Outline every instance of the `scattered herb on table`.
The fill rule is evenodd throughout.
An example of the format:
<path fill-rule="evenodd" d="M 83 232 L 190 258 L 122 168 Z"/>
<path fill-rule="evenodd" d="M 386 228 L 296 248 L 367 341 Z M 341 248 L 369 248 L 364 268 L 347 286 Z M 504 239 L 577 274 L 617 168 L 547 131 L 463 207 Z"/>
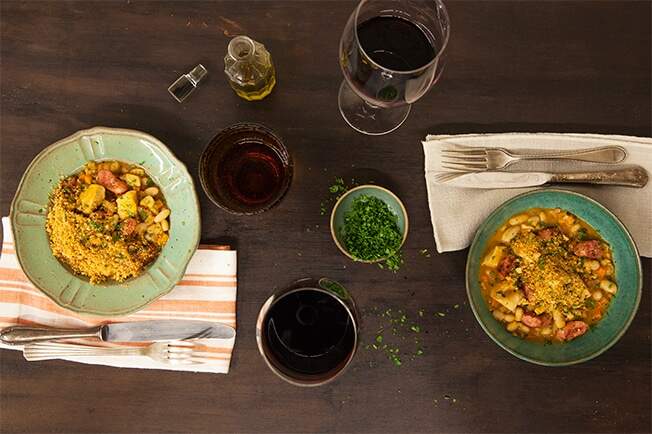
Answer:
<path fill-rule="evenodd" d="M 419 250 L 420 255 L 427 258 L 430 258 L 431 256 L 427 248 L 426 248 Z"/>
<path fill-rule="evenodd" d="M 353 187 L 357 185 L 354 179 L 351 179 L 351 183 L 347 185 L 342 177 L 335 177 L 333 184 L 329 186 L 329 191 L 330 197 L 320 203 L 320 214 L 325 215 L 328 213 L 330 206 L 342 196 L 346 192 Z"/>
<path fill-rule="evenodd" d="M 414 319 L 410 318 L 402 309 L 394 310 L 390 308 L 382 311 L 375 307 L 372 312 L 376 319 L 381 322 L 378 325 L 375 337 L 372 342 L 364 346 L 365 349 L 381 352 L 395 366 L 399 367 L 410 361 L 414 361 L 416 358 L 424 355 L 424 349 L 419 338 L 423 329 L 419 322 L 423 316 L 424 309 L 418 309 L 417 315 Z"/>
<path fill-rule="evenodd" d="M 378 198 L 367 195 L 361 195 L 354 199 L 350 210 L 345 214 L 343 231 L 344 235 L 344 243 L 349 253 L 358 260 L 374 260 L 385 258 L 384 264 L 378 264 L 382 268 L 387 268 L 393 271 L 397 271 L 403 262 L 401 253 L 399 249 L 402 241 L 402 235 L 397 224 L 397 216 L 393 213 L 385 202 Z"/>

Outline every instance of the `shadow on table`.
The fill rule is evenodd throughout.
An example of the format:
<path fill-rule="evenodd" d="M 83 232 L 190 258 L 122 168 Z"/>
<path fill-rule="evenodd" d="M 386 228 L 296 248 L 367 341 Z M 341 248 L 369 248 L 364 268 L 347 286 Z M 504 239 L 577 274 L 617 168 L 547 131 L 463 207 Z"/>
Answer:
<path fill-rule="evenodd" d="M 108 104 L 97 108 L 97 113 L 102 113 L 102 118 L 99 122 L 102 126 L 119 128 L 136 129 L 151 135 L 160 140 L 173 151 L 178 158 L 187 165 L 189 172 L 194 176 L 197 170 L 199 157 L 204 147 L 204 143 L 200 143 L 199 139 L 192 134 L 193 129 L 182 120 L 174 110 L 166 111 L 148 106 L 136 104 Z M 98 119 L 80 119 L 90 126 L 98 125 Z"/>

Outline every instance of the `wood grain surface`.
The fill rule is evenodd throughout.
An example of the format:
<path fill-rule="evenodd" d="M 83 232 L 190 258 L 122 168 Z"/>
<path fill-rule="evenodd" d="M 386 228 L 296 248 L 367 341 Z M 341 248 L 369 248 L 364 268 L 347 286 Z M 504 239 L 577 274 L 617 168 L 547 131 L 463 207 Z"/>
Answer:
<path fill-rule="evenodd" d="M 639 312 L 627 333 L 613 348 L 593 361 L 572 367 L 546 368 L 519 361 L 495 345 L 477 324 L 466 302 L 464 275 L 466 251 L 436 255 L 427 205 L 420 140 L 428 133 L 535 131 L 612 133 L 651 136 L 651 3 L 647 1 L 450 1 L 452 33 L 443 80 L 415 106 L 407 122 L 392 135 L 368 138 L 349 129 L 337 110 L 337 92 L 341 80 L 337 49 L 341 33 L 354 1 L 113 2 L 1 1 L 0 213 L 6 216 L 18 181 L 29 162 L 43 147 L 78 130 L 98 125 L 139 129 L 159 137 L 196 175 L 198 158 L 205 144 L 221 129 L 240 120 L 266 123 L 283 137 L 297 165 L 291 190 L 279 207 L 258 217 L 231 216 L 213 206 L 201 191 L 203 243 L 233 244 L 239 252 L 238 339 L 229 376 L 109 368 L 56 361 L 27 363 L 18 352 L 0 351 L 0 431 L 5 432 L 631 432 L 651 431 L 651 260 L 644 259 L 645 286 Z M 342 281 L 363 309 L 362 345 L 350 370 L 334 383 L 317 389 L 296 388 L 281 381 L 268 370 L 256 349 L 254 325 L 258 309 L 272 290 L 304 276 L 326 276 Z M 338 252 L 330 237 L 327 216 L 320 215 L 320 206 L 335 175 L 377 181 L 391 188 L 406 204 L 411 222 L 403 269 L 395 275 L 372 266 L 351 263 Z M 254 104 L 237 98 L 228 86 L 221 69 L 229 36 L 243 33 L 263 42 L 273 55 L 278 75 L 277 87 L 266 100 Z M 395 368 L 382 354 L 363 348 L 374 338 L 378 322 L 372 308 L 403 310 L 413 316 L 422 308 L 421 333 L 424 355 Z M 183 105 L 174 101 L 165 89 L 175 78 L 202 62 L 210 76 Z M 423 248 L 432 252 L 429 258 L 418 253 Z"/>

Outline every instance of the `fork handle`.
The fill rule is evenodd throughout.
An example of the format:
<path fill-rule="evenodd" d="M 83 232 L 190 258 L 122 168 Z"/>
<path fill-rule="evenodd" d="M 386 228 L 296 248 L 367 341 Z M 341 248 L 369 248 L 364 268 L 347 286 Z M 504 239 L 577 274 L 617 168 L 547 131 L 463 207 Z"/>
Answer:
<path fill-rule="evenodd" d="M 558 173 L 553 175 L 549 182 L 572 183 L 581 183 L 602 184 L 626 186 L 642 188 L 647 184 L 649 177 L 646 170 L 638 166 L 621 169 L 586 172 Z"/>
<path fill-rule="evenodd" d="M 23 355 L 26 360 L 31 361 L 35 361 L 57 359 L 64 357 L 77 357 L 118 356 L 139 355 L 143 355 L 143 348 L 105 347 L 100 348 L 71 344 L 45 342 L 26 345 L 23 349 Z"/>
<path fill-rule="evenodd" d="M 622 146 L 606 146 L 597 148 L 576 150 L 537 154 L 530 154 L 520 153 L 509 151 L 512 156 L 521 160 L 537 160 L 560 159 L 573 160 L 589 162 L 615 164 L 623 161 L 627 156 L 627 152 Z"/>

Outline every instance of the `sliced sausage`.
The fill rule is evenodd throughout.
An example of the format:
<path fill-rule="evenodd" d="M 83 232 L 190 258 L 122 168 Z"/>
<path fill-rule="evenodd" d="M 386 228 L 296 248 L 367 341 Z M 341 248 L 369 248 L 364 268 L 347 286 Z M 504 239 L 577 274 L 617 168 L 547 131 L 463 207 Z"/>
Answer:
<path fill-rule="evenodd" d="M 564 328 L 557 331 L 556 336 L 559 340 L 569 341 L 586 333 L 589 327 L 585 322 L 581 321 L 571 321 L 566 324 Z"/>
<path fill-rule="evenodd" d="M 576 243 L 573 247 L 573 253 L 578 256 L 583 257 L 587 257 L 593 259 L 600 259 L 603 255 L 603 250 L 601 245 L 598 240 L 589 240 Z"/>
<path fill-rule="evenodd" d="M 534 328 L 544 327 L 549 326 L 552 322 L 550 315 L 546 314 L 538 315 L 538 316 L 531 312 L 525 312 L 522 317 L 521 321 L 529 327 Z"/>
<path fill-rule="evenodd" d="M 558 229 L 556 228 L 543 228 L 537 232 L 537 236 L 541 239 L 545 241 L 549 240 L 560 233 Z"/>
<path fill-rule="evenodd" d="M 553 321 L 553 319 L 551 315 L 546 313 L 541 315 L 540 314 L 539 318 L 541 321 L 541 327 L 547 327 L 551 325 Z"/>
<path fill-rule="evenodd" d="M 537 316 L 531 313 L 527 312 L 523 314 L 521 321 L 526 325 L 529 327 L 533 328 L 537 328 L 542 326 L 542 320 Z"/>
<path fill-rule="evenodd" d="M 503 258 L 500 262 L 498 266 L 498 273 L 503 277 L 507 276 L 516 266 L 516 257 L 512 255 L 508 255 Z"/>
<path fill-rule="evenodd" d="M 528 301 L 532 301 L 534 292 L 535 291 L 526 284 L 523 284 L 522 289 L 524 293 L 525 297 Z"/>
<path fill-rule="evenodd" d="M 128 185 L 123 181 L 116 177 L 111 171 L 102 169 L 98 171 L 97 176 L 97 182 L 112 192 L 118 195 L 123 193 L 128 190 Z"/>
<path fill-rule="evenodd" d="M 137 221 L 133 218 L 128 218 L 123 221 L 120 225 L 120 227 L 121 233 L 124 238 L 127 238 L 131 236 L 134 232 L 137 225 Z"/>

